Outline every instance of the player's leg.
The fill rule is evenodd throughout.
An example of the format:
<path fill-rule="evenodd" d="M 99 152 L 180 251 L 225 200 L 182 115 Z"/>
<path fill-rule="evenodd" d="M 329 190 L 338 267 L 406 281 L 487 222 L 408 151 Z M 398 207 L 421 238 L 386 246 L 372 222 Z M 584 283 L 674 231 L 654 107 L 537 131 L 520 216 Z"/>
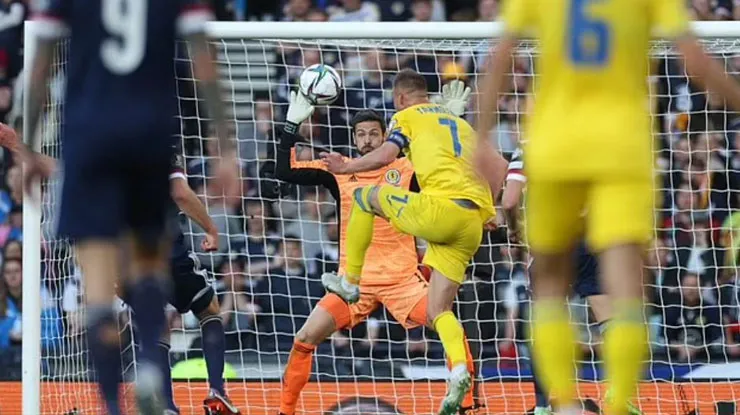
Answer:
<path fill-rule="evenodd" d="M 338 275 L 334 273 L 326 273 L 322 275 L 322 283 L 327 291 L 334 293 L 350 303 L 358 301 L 360 295 L 359 284 L 366 253 L 372 240 L 375 215 L 381 213 L 377 199 L 378 188 L 374 186 L 366 186 L 355 190 L 353 194 L 354 199 L 347 228 L 347 238 L 345 246 L 347 257 L 345 275 Z"/>
<path fill-rule="evenodd" d="M 577 183 L 539 182 L 533 180 L 529 183 L 527 218 L 528 237 L 534 258 L 531 273 L 531 280 L 533 296 L 531 336 L 538 375 L 547 390 L 561 409 L 568 410 L 575 404 L 576 388 L 574 373 L 576 350 L 576 333 L 570 322 L 565 300 L 569 292 L 573 271 L 572 253 L 582 228 L 580 217 L 585 199 L 585 188 Z"/>
<path fill-rule="evenodd" d="M 653 225 L 653 184 L 648 175 L 642 180 L 626 181 L 622 180 L 600 182 L 592 187 L 590 194 L 589 231 L 588 240 L 593 249 L 600 253 L 599 263 L 603 285 L 612 302 L 612 317 L 605 335 L 603 352 L 608 379 L 610 384 L 611 398 L 609 404 L 612 414 L 627 414 L 630 399 L 634 395 L 642 370 L 643 360 L 647 351 L 647 332 L 644 320 L 643 304 L 642 272 L 644 247 L 651 237 Z"/>
<path fill-rule="evenodd" d="M 164 392 L 163 376 L 159 368 L 163 365 L 159 361 L 161 356 L 157 344 L 166 327 L 165 307 L 168 296 L 166 290 L 169 272 L 169 237 L 166 231 L 166 215 L 171 202 L 169 196 L 169 166 L 172 149 L 162 137 L 154 137 L 146 154 L 132 155 L 126 159 L 138 160 L 125 171 L 126 198 L 123 202 L 125 222 L 130 230 L 127 236 L 128 269 L 130 304 L 134 313 L 134 323 L 137 327 L 140 341 L 139 362 L 136 390 L 137 400 L 140 411 L 145 415 L 158 415 L 162 413 L 164 405 L 161 398 Z M 142 146 L 133 146 L 131 150 Z"/>
<path fill-rule="evenodd" d="M 158 362 L 163 380 L 163 393 L 162 398 L 165 404 L 166 410 L 165 415 L 176 414 L 180 414 L 179 409 L 176 405 L 174 400 L 173 383 L 171 373 L 171 367 L 170 352 L 171 348 L 170 341 L 170 330 L 164 330 L 157 345 L 159 356 Z"/>
<path fill-rule="evenodd" d="M 395 318 L 407 328 L 412 328 L 420 325 L 434 329 L 429 324 L 429 319 L 427 318 L 428 298 L 428 288 L 426 283 L 422 280 L 414 284 L 416 287 L 403 284 L 398 287 L 394 287 L 394 291 L 385 296 L 381 301 Z M 470 390 L 466 393 L 460 405 L 459 413 L 462 415 L 475 413 L 480 407 L 474 395 L 476 373 L 475 369 L 475 365 L 469 344 L 468 339 L 464 336 L 464 342 L 466 354 L 466 362 L 468 371 L 471 375 L 472 383 Z M 452 370 L 452 361 L 447 357 L 446 362 L 449 370 Z M 412 304 L 412 309 L 407 307 Z"/>
<path fill-rule="evenodd" d="M 75 241 L 77 260 L 84 276 L 87 336 L 91 362 L 96 371 L 99 388 L 109 415 L 120 415 L 118 392 L 121 375 L 120 342 L 116 318 L 112 306 L 115 295 L 114 285 L 118 278 L 120 266 L 120 253 L 119 237 L 122 226 L 121 204 L 123 197 L 121 186 L 114 171 L 102 169 L 97 160 L 97 154 L 88 154 L 82 149 L 72 146 L 65 154 L 68 164 L 75 167 L 66 170 L 62 191 L 62 200 L 59 221 L 59 234 Z"/>
<path fill-rule="evenodd" d="M 115 296 L 114 287 L 117 277 L 116 272 L 119 268 L 120 250 L 117 242 L 98 240 L 87 240 L 76 243 L 77 260 L 85 277 L 85 294 L 87 323 L 88 345 L 92 363 L 96 370 L 98 384 L 107 408 L 107 414 L 116 415 L 120 414 L 120 408 L 118 395 L 121 376 L 121 364 L 120 341 L 116 316 L 112 308 L 113 300 Z"/>
<path fill-rule="evenodd" d="M 375 309 L 377 305 L 372 294 L 363 292 L 358 302 L 350 306 L 336 294 L 329 293 L 321 299 L 295 337 L 283 378 L 279 413 L 285 415 L 293 415 L 301 392 L 310 379 L 314 351 L 322 343 L 335 331 L 350 327 L 367 317 Z"/>

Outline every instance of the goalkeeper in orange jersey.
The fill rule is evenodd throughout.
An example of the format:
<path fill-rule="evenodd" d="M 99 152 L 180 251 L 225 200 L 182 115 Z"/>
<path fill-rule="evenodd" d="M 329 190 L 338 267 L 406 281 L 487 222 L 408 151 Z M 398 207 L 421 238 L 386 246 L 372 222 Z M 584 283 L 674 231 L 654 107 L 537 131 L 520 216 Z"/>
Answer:
<path fill-rule="evenodd" d="M 724 73 L 722 66 L 707 56 L 690 34 L 684 0 L 552 0 L 507 0 L 502 15 L 504 32 L 490 61 L 488 74 L 482 83 L 478 132 L 480 141 L 487 140 L 495 118 L 496 103 L 519 39 L 534 34 L 540 39 L 537 67 L 536 100 L 525 125 L 527 177 L 527 238 L 534 257 L 532 277 L 534 292 L 532 335 L 535 358 L 546 387 L 564 414 L 581 413 L 575 406 L 576 385 L 574 375 L 576 333 L 570 325 L 565 300 L 572 277 L 573 253 L 584 232 L 589 248 L 598 254 L 602 283 L 611 302 L 611 318 L 602 349 L 612 398 L 608 403 L 609 415 L 627 415 L 629 400 L 635 393 L 647 349 L 647 331 L 644 323 L 642 276 L 644 246 L 653 238 L 654 188 L 652 121 L 649 111 L 649 42 L 653 33 L 673 39 L 693 80 L 704 82 L 708 89 L 725 97 L 734 109 L 740 109 L 740 87 Z M 483 172 L 487 162 L 483 154 L 478 161 Z"/>
<path fill-rule="evenodd" d="M 353 204 L 346 235 L 347 262 L 339 274 L 324 274 L 322 281 L 326 288 L 350 302 L 358 301 L 360 284 L 374 284 L 374 277 L 368 273 L 372 266 L 369 248 L 378 241 L 378 231 L 381 226 L 391 226 L 402 233 L 423 239 L 429 244 L 423 262 L 432 268 L 426 313 L 427 324 L 438 333 L 452 368 L 448 382 L 448 389 L 439 414 L 448 415 L 455 413 L 471 387 L 471 375 L 467 367 L 464 331 L 451 309 L 469 261 L 480 246 L 484 226 L 495 217 L 491 188 L 500 189 L 506 172 L 506 161 L 489 146 L 477 145 L 472 127 L 464 120 L 444 106 L 430 103 L 426 81 L 423 76 L 411 70 L 403 70 L 396 75 L 393 87 L 394 104 L 398 112 L 394 115 L 387 140 L 374 150 L 357 159 L 349 160 L 336 153 L 323 153 L 323 158 L 329 170 L 345 177 L 357 176 L 395 163 L 402 150 L 413 166 L 421 191 L 416 192 L 389 184 L 377 184 L 359 187 L 353 191 Z M 473 166 L 474 153 L 484 151 L 493 161 L 491 166 L 498 174 L 489 182 L 485 182 L 477 175 Z"/>
<path fill-rule="evenodd" d="M 418 259 L 414 237 L 397 231 L 386 221 L 376 219 L 372 244 L 368 247 L 364 279 L 351 305 L 337 294 L 329 293 L 321 300 L 295 338 L 283 379 L 280 414 L 294 415 L 300 392 L 309 381 L 314 349 L 336 331 L 352 327 L 363 321 L 381 305 L 385 306 L 394 318 L 406 328 L 429 324 L 427 309 L 429 287 L 418 269 Z M 286 125 L 277 150 L 276 177 L 284 181 L 301 185 L 319 185 L 329 190 L 337 203 L 340 228 L 339 251 L 339 272 L 345 272 L 348 263 L 347 246 L 350 242 L 348 228 L 352 215 L 353 197 L 357 190 L 376 185 L 388 185 L 400 189 L 413 189 L 417 187 L 412 165 L 407 158 L 396 158 L 386 166 L 359 174 L 343 175 L 330 173 L 321 160 L 297 161 L 294 145 L 304 140 L 297 135 L 299 125 L 311 115 L 314 108 L 302 94 L 295 92 L 291 94 Z M 386 126 L 382 117 L 374 111 L 366 110 L 357 112 L 351 121 L 352 135 L 360 154 L 368 154 L 385 143 Z M 460 82 L 445 87 L 443 96 L 448 107 L 463 113 L 469 90 Z M 463 396 L 460 414 L 473 413 L 478 407 L 470 391 Z M 466 340 L 462 337 L 463 347 L 463 362 L 466 372 L 473 373 L 474 369 L 472 357 Z"/>

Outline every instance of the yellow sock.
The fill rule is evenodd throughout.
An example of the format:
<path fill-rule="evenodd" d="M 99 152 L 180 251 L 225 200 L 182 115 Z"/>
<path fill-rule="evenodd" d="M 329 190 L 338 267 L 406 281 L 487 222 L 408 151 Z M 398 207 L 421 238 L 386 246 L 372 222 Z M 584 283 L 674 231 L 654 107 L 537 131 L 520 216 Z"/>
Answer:
<path fill-rule="evenodd" d="M 374 224 L 374 216 L 371 212 L 368 200 L 368 195 L 372 187 L 365 187 L 359 192 L 355 193 L 355 200 L 353 204 L 347 228 L 346 251 L 347 249 L 346 273 L 345 278 L 350 282 L 355 284 L 359 283 L 366 252 L 372 240 Z"/>
<path fill-rule="evenodd" d="M 569 322 L 569 316 L 563 300 L 559 299 L 543 299 L 534 301 L 532 328 L 533 355 L 540 377 L 543 381 L 546 388 L 560 407 L 566 407 L 574 402 L 576 392 L 576 384 L 574 378 L 576 351 L 576 332 Z"/>
<path fill-rule="evenodd" d="M 455 316 L 451 311 L 447 311 L 438 315 L 434 320 L 433 325 L 440 338 L 445 352 L 450 361 L 451 367 L 455 367 L 461 364 L 466 365 L 467 360 L 465 342 L 464 330 Z"/>
<path fill-rule="evenodd" d="M 614 316 L 610 321 L 604 337 L 604 356 L 606 372 L 610 387 L 611 396 L 610 405 L 608 413 L 618 415 L 627 413 L 627 407 L 635 392 L 642 373 L 642 367 L 647 349 L 647 333 L 644 321 L 642 301 L 638 300 L 625 300 L 614 303 Z"/>

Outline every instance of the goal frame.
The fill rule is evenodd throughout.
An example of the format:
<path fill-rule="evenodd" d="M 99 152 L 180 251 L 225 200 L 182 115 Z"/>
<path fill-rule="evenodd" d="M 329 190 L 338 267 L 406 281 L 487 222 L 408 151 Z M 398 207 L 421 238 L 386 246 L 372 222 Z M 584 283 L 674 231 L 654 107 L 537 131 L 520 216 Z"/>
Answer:
<path fill-rule="evenodd" d="M 371 39 L 413 39 L 466 39 L 483 40 L 498 37 L 503 33 L 503 25 L 498 22 L 436 22 L 432 23 L 402 22 L 358 23 L 350 22 L 210 22 L 207 27 L 208 35 L 216 39 Z M 24 311 L 22 315 L 23 336 L 22 351 L 22 407 L 25 414 L 41 413 L 41 291 L 41 226 L 40 187 L 37 183 L 30 197 L 25 197 L 23 203 L 23 295 Z M 740 38 L 740 22 L 692 22 L 692 31 L 699 38 Z M 32 21 L 25 21 L 23 90 L 28 92 L 31 76 L 30 71 L 35 53 L 37 36 L 43 23 Z M 23 94 L 23 130 L 28 132 L 28 93 Z M 32 150 L 40 151 L 41 142 L 36 140 L 38 147 Z"/>

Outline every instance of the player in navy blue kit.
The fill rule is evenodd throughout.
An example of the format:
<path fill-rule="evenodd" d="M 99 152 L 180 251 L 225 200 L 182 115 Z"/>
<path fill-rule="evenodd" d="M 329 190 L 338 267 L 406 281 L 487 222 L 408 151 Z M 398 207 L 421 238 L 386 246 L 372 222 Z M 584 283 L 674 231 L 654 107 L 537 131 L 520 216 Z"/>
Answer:
<path fill-rule="evenodd" d="M 217 76 L 203 30 L 211 12 L 197 0 L 46 0 L 35 3 L 34 15 L 38 22 L 38 40 L 29 89 L 29 148 L 37 149 L 38 131 L 57 39 L 69 35 L 61 140 L 64 171 L 59 222 L 59 233 L 75 243 L 78 262 L 85 276 L 88 346 L 108 414 L 120 415 L 118 392 L 120 373 L 119 338 L 111 305 L 114 297 L 114 284 L 120 275 L 130 296 L 141 347 L 136 389 L 137 404 L 142 415 L 162 415 L 164 384 L 157 342 L 166 326 L 164 308 L 167 298 L 162 282 L 168 273 L 166 215 L 169 199 L 169 167 L 172 154 L 171 141 L 176 129 L 177 102 L 174 63 L 177 36 L 185 36 L 190 43 L 195 74 L 206 98 L 210 117 L 214 120 L 216 133 L 224 146 L 229 145 Z M 49 173 L 40 154 L 25 151 L 27 188 Z"/>
<path fill-rule="evenodd" d="M 185 174 L 183 158 L 178 154 L 173 154 L 170 177 L 170 194 L 177 207 L 171 216 L 171 238 L 173 242 L 170 258 L 170 271 L 172 276 L 173 290 L 169 302 L 181 315 L 190 311 L 199 319 L 200 325 L 203 353 L 207 369 L 210 392 L 204 403 L 207 415 L 240 415 L 239 411 L 226 396 L 223 379 L 225 344 L 224 331 L 218 300 L 214 290 L 205 278 L 205 271 L 201 269 L 197 256 L 189 250 L 179 223 L 179 212 L 181 211 L 201 227 L 206 233 L 200 248 L 205 252 L 218 250 L 218 230 L 198 197 L 188 184 Z M 165 396 L 167 404 L 165 415 L 175 415 L 180 413 L 173 399 L 169 359 L 170 346 L 168 341 L 169 333 L 165 333 L 158 344 L 161 355 L 162 371 L 165 376 Z"/>
<path fill-rule="evenodd" d="M 588 249 L 585 243 L 581 242 L 575 251 L 576 278 L 572 286 L 573 291 L 578 295 L 586 300 L 593 314 L 602 335 L 607 328 L 611 315 L 609 299 L 602 291 L 599 282 L 598 260 Z M 520 206 L 521 199 L 526 183 L 526 176 L 524 170 L 522 149 L 517 149 L 509 163 L 505 186 L 502 196 L 502 205 L 509 235 L 510 243 L 521 243 Z M 532 367 L 536 400 L 533 415 L 549 415 L 553 413 L 550 407 L 548 394 L 544 389 L 535 374 L 534 366 Z M 523 286 L 518 288 L 517 295 L 520 304 L 528 304 L 531 296 L 527 288 Z M 630 415 L 642 415 L 638 408 L 630 403 L 629 408 Z M 521 310 L 520 315 L 529 316 L 528 310 Z M 528 332 L 528 330 L 517 330 L 521 332 Z"/>

